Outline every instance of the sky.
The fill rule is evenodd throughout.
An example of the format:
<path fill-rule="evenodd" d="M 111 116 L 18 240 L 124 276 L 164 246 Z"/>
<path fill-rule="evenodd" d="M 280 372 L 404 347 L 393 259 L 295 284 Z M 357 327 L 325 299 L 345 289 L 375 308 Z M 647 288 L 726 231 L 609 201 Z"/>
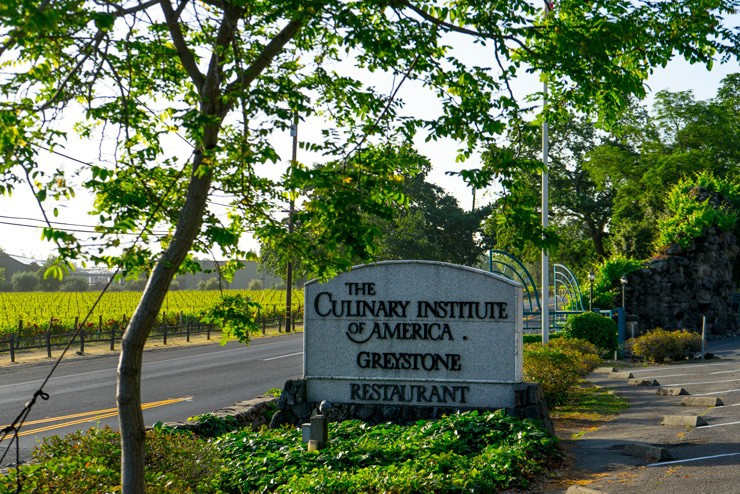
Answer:
<path fill-rule="evenodd" d="M 12 197 L 0 196 L 0 248 L 7 253 L 25 259 L 43 260 L 53 253 L 52 244 L 41 239 L 42 214 L 27 185 L 17 187 Z M 716 64 L 711 72 L 700 66 L 677 60 L 655 72 L 647 82 L 648 96 L 646 103 L 650 103 L 654 94 L 661 90 L 678 91 L 692 91 L 696 99 L 705 100 L 714 97 L 722 79 L 727 74 L 740 71 L 740 67 L 736 61 L 722 65 Z M 447 172 L 480 166 L 474 158 L 462 164 L 454 162 L 458 145 L 451 141 L 424 143 L 421 138 L 416 144 L 420 152 L 430 158 L 433 169 L 427 180 L 442 187 L 457 198 L 461 206 L 466 209 L 471 208 L 472 194 L 459 177 L 449 176 Z M 81 237 L 95 224 L 95 218 L 86 214 L 93 201 L 81 189 L 73 201 L 59 208 L 59 216 L 52 220 L 64 223 Z M 97 143 L 72 142 L 63 151 L 71 158 L 53 157 L 55 161 L 73 166 L 75 159 L 92 160 L 97 154 Z M 277 165 L 270 165 L 271 173 L 279 175 L 286 167 L 291 154 L 291 137 L 286 133 L 275 136 L 275 145 L 282 159 Z M 423 100 L 416 100 L 411 90 L 406 98 L 408 112 L 425 111 Z M 299 139 L 316 137 L 316 127 L 310 123 L 299 125 Z M 522 91 L 532 91 L 538 82 L 534 78 L 519 81 Z M 257 250 L 259 245 L 252 239 L 247 237 L 242 240 L 242 247 Z M 478 192 L 477 205 L 483 204 L 491 200 L 484 192 Z M 298 155 L 299 161 L 312 163 L 311 157 Z"/>

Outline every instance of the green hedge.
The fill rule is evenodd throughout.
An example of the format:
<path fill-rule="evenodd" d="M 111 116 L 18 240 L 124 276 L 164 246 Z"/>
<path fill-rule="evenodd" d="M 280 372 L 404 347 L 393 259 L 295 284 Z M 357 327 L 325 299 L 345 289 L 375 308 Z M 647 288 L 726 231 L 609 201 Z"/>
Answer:
<path fill-rule="evenodd" d="M 618 331 L 616 323 L 611 319 L 592 312 L 586 312 L 569 317 L 563 330 L 563 333 L 566 338 L 576 338 L 588 341 L 595 345 L 603 353 L 609 354 L 618 349 Z"/>
<path fill-rule="evenodd" d="M 540 332 L 535 334 L 523 334 L 523 340 L 524 344 L 533 343 L 542 343 L 542 336 Z M 548 337 L 550 341 L 563 337 L 562 333 L 558 332 L 559 333 L 550 333 Z"/>

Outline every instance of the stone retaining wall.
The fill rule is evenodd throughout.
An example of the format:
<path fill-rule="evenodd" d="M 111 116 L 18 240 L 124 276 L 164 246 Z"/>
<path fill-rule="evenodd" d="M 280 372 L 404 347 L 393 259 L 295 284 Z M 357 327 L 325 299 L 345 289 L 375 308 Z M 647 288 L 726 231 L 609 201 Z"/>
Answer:
<path fill-rule="evenodd" d="M 222 408 L 211 413 L 215 416 L 223 418 L 230 417 L 235 418 L 239 427 L 251 427 L 254 431 L 268 424 L 268 419 L 278 399 L 272 396 L 263 395 L 256 398 L 239 402 L 231 406 Z M 163 424 L 164 426 L 181 430 L 188 430 L 198 434 L 199 430 L 200 424 L 193 422 L 185 421 L 187 422 L 171 422 Z"/>
<path fill-rule="evenodd" d="M 628 275 L 625 288 L 626 312 L 638 316 L 638 333 L 654 328 L 702 330 L 702 315 L 706 317 L 708 335 L 726 335 L 738 332 L 737 314 L 732 312 L 732 296 L 735 287 L 732 277 L 733 265 L 740 249 L 733 232 L 720 232 L 715 228 L 708 228 L 703 236 L 693 241 L 685 249 L 676 244 L 669 245 L 661 255 L 648 261 L 644 268 Z"/>

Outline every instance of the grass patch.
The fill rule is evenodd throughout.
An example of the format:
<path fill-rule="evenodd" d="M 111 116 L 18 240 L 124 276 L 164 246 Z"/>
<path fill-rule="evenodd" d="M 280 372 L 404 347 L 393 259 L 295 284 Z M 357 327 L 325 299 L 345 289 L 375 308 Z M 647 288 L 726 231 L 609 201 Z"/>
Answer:
<path fill-rule="evenodd" d="M 554 408 L 551 412 L 551 417 L 559 419 L 567 419 L 590 420 L 597 421 L 610 419 L 614 415 L 618 414 L 629 407 L 628 402 L 612 392 L 603 388 L 588 385 L 573 388 L 569 401 L 560 406 Z"/>

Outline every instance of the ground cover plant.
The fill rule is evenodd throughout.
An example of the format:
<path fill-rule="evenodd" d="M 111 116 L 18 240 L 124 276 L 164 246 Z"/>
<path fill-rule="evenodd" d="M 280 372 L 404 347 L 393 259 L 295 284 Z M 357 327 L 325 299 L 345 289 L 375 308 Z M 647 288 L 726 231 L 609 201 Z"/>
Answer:
<path fill-rule="evenodd" d="M 471 412 L 456 414 L 434 421 L 423 421 L 407 426 L 388 424 L 371 426 L 356 420 L 330 424 L 330 439 L 326 448 L 316 453 L 308 453 L 301 441 L 301 432 L 294 428 L 258 431 L 241 430 L 223 436 L 214 443 L 226 460 L 222 480 L 223 491 L 236 493 L 259 492 L 306 492 L 347 493 L 390 492 L 496 492 L 507 489 L 524 488 L 558 458 L 556 440 L 534 422 L 507 416 L 499 411 L 483 413 Z"/>
<path fill-rule="evenodd" d="M 526 488 L 533 479 L 543 473 L 558 460 L 557 440 L 546 432 L 535 422 L 508 416 L 498 412 L 468 412 L 405 426 L 390 424 L 371 426 L 356 420 L 330 424 L 330 440 L 326 449 L 311 454 L 302 442 L 300 430 L 293 428 L 253 431 L 249 428 L 234 430 L 233 424 L 219 422 L 205 435 L 217 439 L 209 440 L 181 431 L 171 431 L 158 426 L 147 432 L 147 493 L 179 492 L 209 493 L 286 492 L 497 492 L 502 490 Z M 0 477 L 0 494 L 16 493 L 16 474 L 20 471 L 23 493 L 63 493 L 119 492 L 120 436 L 110 428 L 94 429 L 46 439 L 33 453 L 33 462 Z"/>
<path fill-rule="evenodd" d="M 63 437 L 53 436 L 47 438 L 35 449 L 31 463 L 22 466 L 18 469 L 9 469 L 7 475 L 0 475 L 0 494 L 17 493 L 17 476 L 20 475 L 21 493 L 48 494 L 80 494 L 120 492 L 120 464 L 121 458 L 120 433 L 107 427 L 100 429 L 92 428 L 85 432 L 80 431 Z M 185 432 L 174 432 L 159 428 L 147 431 L 146 450 L 146 487 L 149 494 L 180 493 L 219 493 L 218 483 L 221 460 L 219 452 L 207 441 Z"/>

